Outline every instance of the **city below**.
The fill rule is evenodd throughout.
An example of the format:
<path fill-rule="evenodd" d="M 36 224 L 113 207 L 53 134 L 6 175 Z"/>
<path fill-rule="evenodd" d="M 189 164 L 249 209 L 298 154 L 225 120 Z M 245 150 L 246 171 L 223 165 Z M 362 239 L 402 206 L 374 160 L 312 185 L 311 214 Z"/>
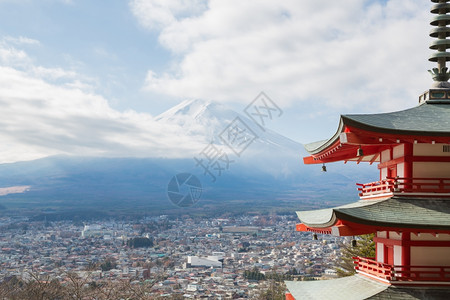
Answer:
<path fill-rule="evenodd" d="M 285 290 L 283 280 L 315 280 L 335 276 L 336 257 L 339 253 L 339 242 L 336 238 L 325 235 L 314 241 L 312 234 L 295 232 L 295 216 L 242 216 L 230 218 L 191 218 L 186 216 L 178 218 L 163 216 L 148 217 L 135 221 L 111 220 L 85 223 L 68 221 L 31 221 L 24 217 L 3 217 L 0 221 L 1 228 L 0 235 L 0 274 L 3 284 L 14 281 L 33 282 L 43 282 L 58 281 L 59 286 L 77 286 L 80 290 L 117 284 L 128 284 L 121 292 L 140 291 L 149 299 L 205 298 L 216 299 L 258 299 L 265 292 L 275 287 L 283 294 Z M 94 299 L 107 299 L 99 297 Z"/>

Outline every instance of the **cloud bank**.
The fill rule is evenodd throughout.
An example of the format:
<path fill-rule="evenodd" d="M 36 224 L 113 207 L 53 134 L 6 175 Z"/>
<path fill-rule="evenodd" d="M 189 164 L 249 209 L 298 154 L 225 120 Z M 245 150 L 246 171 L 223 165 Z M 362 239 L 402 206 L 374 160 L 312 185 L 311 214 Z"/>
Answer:
<path fill-rule="evenodd" d="M 15 47 L 17 40 L 9 38 L 0 41 L 0 129 L 0 138 L 2 142 L 0 148 L 0 163 L 34 159 L 59 154 L 102 156 L 167 157 L 181 157 L 198 152 L 201 147 L 199 138 L 183 135 L 179 126 L 157 123 L 151 115 L 132 111 L 120 112 L 111 108 L 105 98 L 90 91 L 89 80 L 76 72 L 59 69 L 47 68 L 36 65 L 26 52 Z M 20 40 L 30 42 L 23 38 Z"/>
<path fill-rule="evenodd" d="M 411 106 L 411 99 L 416 99 L 419 93 L 429 87 L 431 80 L 426 70 L 434 66 L 428 63 L 429 2 L 406 0 L 373 1 L 349 0 L 334 1 L 213 0 L 133 0 L 129 2 L 130 10 L 143 28 L 157 34 L 159 43 L 171 54 L 171 66 L 164 71 L 147 70 L 144 89 L 166 96 L 185 99 L 194 98 L 224 102 L 240 102 L 246 106 L 262 89 L 284 108 L 294 104 L 303 104 L 306 112 L 321 114 L 309 106 L 342 110 L 357 107 L 359 112 L 402 109 Z M 152 115 L 130 111 L 121 112 L 111 108 L 106 98 L 95 93 L 97 81 L 69 68 L 51 68 L 40 65 L 27 51 L 33 48 L 45 46 L 42 42 L 25 36 L 8 36 L 0 38 L 0 154 L 0 163 L 33 159 L 56 154 L 159 157 L 191 157 L 204 147 L 204 135 L 186 135 L 177 124 L 156 122 Z M 97 48 L 97 55 L 107 55 L 103 48 Z"/>
<path fill-rule="evenodd" d="M 207 0 L 201 1 L 167 0 L 163 2 L 155 0 L 132 0 L 129 6 L 141 25 L 146 29 L 158 32 L 160 43 L 174 55 L 173 67 L 163 72 L 148 71 L 145 88 L 150 91 L 170 96 L 212 99 L 219 101 L 246 102 L 263 89 L 284 105 L 300 102 L 314 101 L 333 107 L 347 108 L 356 106 L 371 107 L 375 105 L 383 110 L 404 108 L 432 83 L 426 71 L 433 66 L 428 63 L 429 3 L 425 1 L 403 0 L 371 1 L 365 0 L 318 1 L 228 0 Z"/>

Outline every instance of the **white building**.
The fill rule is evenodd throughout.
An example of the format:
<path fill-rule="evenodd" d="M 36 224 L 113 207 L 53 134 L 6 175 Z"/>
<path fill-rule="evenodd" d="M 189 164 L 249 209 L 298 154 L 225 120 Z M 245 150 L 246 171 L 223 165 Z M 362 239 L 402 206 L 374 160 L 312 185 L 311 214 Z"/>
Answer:
<path fill-rule="evenodd" d="M 205 257 L 193 256 L 188 256 L 187 261 L 186 267 L 188 268 L 195 267 L 205 267 L 209 268 L 212 267 L 216 267 L 221 268 L 222 266 L 222 257 L 220 256 L 209 256 Z"/>

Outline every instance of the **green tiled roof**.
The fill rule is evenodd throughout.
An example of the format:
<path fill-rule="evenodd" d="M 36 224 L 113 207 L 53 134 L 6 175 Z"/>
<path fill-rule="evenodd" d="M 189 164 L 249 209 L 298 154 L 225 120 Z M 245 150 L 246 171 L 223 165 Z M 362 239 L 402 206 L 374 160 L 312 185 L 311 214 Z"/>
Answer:
<path fill-rule="evenodd" d="M 339 126 L 336 133 L 330 139 L 307 144 L 304 146 L 307 151 L 313 154 L 321 151 L 338 140 L 341 133 L 345 125 L 351 126 L 374 132 L 385 133 L 394 133 L 400 135 L 435 136 L 446 136 L 450 137 L 450 100 L 448 104 L 424 103 L 410 109 L 396 112 L 375 114 L 365 114 L 343 115 L 341 117 Z"/>
<path fill-rule="evenodd" d="M 352 208 L 371 205 L 380 202 L 380 200 L 375 201 L 367 200 L 363 200 L 365 201 L 360 201 L 333 208 L 322 209 L 318 210 L 304 211 L 300 211 L 296 212 L 299 219 L 305 224 L 311 227 L 327 227 L 332 226 L 336 222 L 336 218 L 335 211 L 339 209 Z"/>
<path fill-rule="evenodd" d="M 450 299 L 450 287 L 398 287 L 378 282 L 357 274 L 357 275 L 337 279 L 314 281 L 285 281 L 286 285 L 289 291 L 296 300 L 313 300 L 317 299 L 352 300 L 367 299 L 376 300 L 380 299 L 403 300 L 428 299 Z"/>
<path fill-rule="evenodd" d="M 341 300 L 353 300 L 366 299 L 379 293 L 387 289 L 389 285 L 378 282 L 359 275 L 356 275 L 337 279 L 313 281 L 285 281 L 286 285 L 289 291 L 296 300 L 321 300 L 326 299 Z"/>
<path fill-rule="evenodd" d="M 345 220 L 360 224 L 375 225 L 387 227 L 439 229 L 446 230 L 450 229 L 450 201 L 447 199 L 428 199 L 397 197 L 393 197 L 386 200 L 376 201 L 372 201 L 362 200 L 348 205 L 322 210 L 297 212 L 298 217 L 305 225 L 318 228 L 332 226 L 337 219 Z"/>
<path fill-rule="evenodd" d="M 425 103 L 413 108 L 401 111 L 389 113 L 373 114 L 347 115 L 343 115 L 344 123 L 350 125 L 358 125 L 359 128 L 365 128 L 382 132 L 394 132 L 400 134 L 408 134 L 434 136 L 450 136 L 450 104 L 429 104 Z"/>
<path fill-rule="evenodd" d="M 392 286 L 382 292 L 375 295 L 366 299 L 375 300 L 415 300 L 422 299 L 446 300 L 450 299 L 450 287 L 396 287 Z"/>

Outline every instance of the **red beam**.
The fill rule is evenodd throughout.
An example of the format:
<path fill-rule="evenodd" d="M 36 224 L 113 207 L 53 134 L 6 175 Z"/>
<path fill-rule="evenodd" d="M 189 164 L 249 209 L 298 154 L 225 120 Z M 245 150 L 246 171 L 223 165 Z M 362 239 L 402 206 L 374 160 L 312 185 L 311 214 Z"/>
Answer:
<path fill-rule="evenodd" d="M 440 156 L 413 156 L 412 158 L 412 162 L 450 162 L 450 156 L 444 156 L 446 157 Z"/>
<path fill-rule="evenodd" d="M 364 141 L 368 141 L 370 137 L 371 138 L 375 138 L 379 140 L 381 138 L 383 141 L 380 143 L 385 143 L 385 139 L 392 143 L 390 144 L 409 143 L 419 142 L 422 143 L 432 143 L 433 141 L 436 143 L 450 144 L 450 137 L 446 136 L 441 137 L 437 136 L 425 136 L 407 135 L 397 134 L 381 133 L 373 131 L 364 130 L 356 127 L 346 126 L 347 130 L 352 133 L 360 137 L 365 137 Z M 399 143 L 396 141 L 399 140 Z"/>
<path fill-rule="evenodd" d="M 450 230 L 417 229 L 412 229 L 397 227 L 390 227 L 371 225 L 366 225 L 343 220 L 338 219 L 334 226 L 328 227 L 310 227 L 302 223 L 296 224 L 296 231 L 305 232 L 311 232 L 323 234 L 330 234 L 335 233 L 340 235 L 338 236 L 353 236 L 365 234 L 374 233 L 378 231 L 395 231 L 399 233 L 405 232 L 409 232 L 416 233 L 414 232 L 429 233 L 443 233 L 450 234 Z M 426 246 L 428 242 L 438 247 L 450 247 L 450 241 L 410 241 L 416 246 Z M 386 239 L 386 242 L 395 241 L 395 240 Z M 374 239 L 378 239 L 383 242 L 381 238 L 375 238 Z M 399 240 L 400 244 L 403 241 Z"/>
<path fill-rule="evenodd" d="M 331 234 L 331 228 L 329 227 L 323 227 L 325 228 L 317 227 L 310 227 L 302 223 L 298 223 L 300 224 L 296 224 L 296 231 L 305 232 L 312 232 L 322 234 Z"/>
<path fill-rule="evenodd" d="M 345 225 L 339 225 L 331 227 L 331 234 L 334 236 L 354 236 L 372 233 L 374 232 L 373 229 L 363 228 L 359 227 L 352 227 Z"/>
<path fill-rule="evenodd" d="M 375 154 L 373 158 L 370 160 L 370 165 L 372 165 L 378 158 L 379 156 L 380 158 L 380 153 L 376 154 Z"/>
<path fill-rule="evenodd" d="M 395 240 L 386 238 L 374 237 L 373 240 L 377 243 L 381 243 L 388 246 L 400 246 L 413 247 L 411 246 L 420 247 L 450 247 L 450 241 L 437 241 L 415 240 Z M 404 234 L 408 234 L 406 231 Z"/>
<path fill-rule="evenodd" d="M 369 146 L 375 146 L 379 147 L 380 152 L 388 147 L 402 144 L 427 143 L 437 143 L 450 144 L 450 137 L 422 136 L 407 135 L 382 133 L 360 129 L 355 127 L 345 126 L 343 131 L 334 143 L 322 151 L 304 159 L 304 164 L 313 164 L 331 162 L 350 159 L 356 157 L 356 149 L 361 146 L 363 147 L 365 156 L 370 152 L 366 147 Z M 351 153 L 347 152 L 349 148 Z M 375 154 L 375 152 L 371 152 L 371 154 Z M 349 147 L 347 150 L 345 146 Z"/>
<path fill-rule="evenodd" d="M 384 168 L 395 165 L 405 162 L 407 163 L 420 162 L 450 162 L 450 156 L 442 157 L 444 156 L 403 156 L 396 159 L 391 160 L 381 163 L 378 165 L 378 169 Z"/>
<path fill-rule="evenodd" d="M 388 139 L 379 138 L 378 136 L 369 135 L 365 134 L 363 135 L 359 135 L 353 132 L 344 132 L 340 134 L 340 140 L 341 144 L 354 145 L 360 146 L 367 145 L 389 145 L 393 144 L 393 141 Z"/>
<path fill-rule="evenodd" d="M 380 169 L 396 165 L 400 163 L 401 163 L 405 162 L 405 158 L 404 156 L 396 159 L 391 160 L 381 163 L 378 165 L 378 169 Z"/>
<path fill-rule="evenodd" d="M 318 164 L 335 162 L 339 161 L 343 161 L 357 158 L 360 159 L 357 155 L 358 146 L 346 145 L 332 153 L 325 152 L 306 157 L 303 158 L 305 164 Z M 385 146 L 365 146 L 361 148 L 363 148 L 364 156 L 377 155 L 382 151 L 383 151 Z"/>

